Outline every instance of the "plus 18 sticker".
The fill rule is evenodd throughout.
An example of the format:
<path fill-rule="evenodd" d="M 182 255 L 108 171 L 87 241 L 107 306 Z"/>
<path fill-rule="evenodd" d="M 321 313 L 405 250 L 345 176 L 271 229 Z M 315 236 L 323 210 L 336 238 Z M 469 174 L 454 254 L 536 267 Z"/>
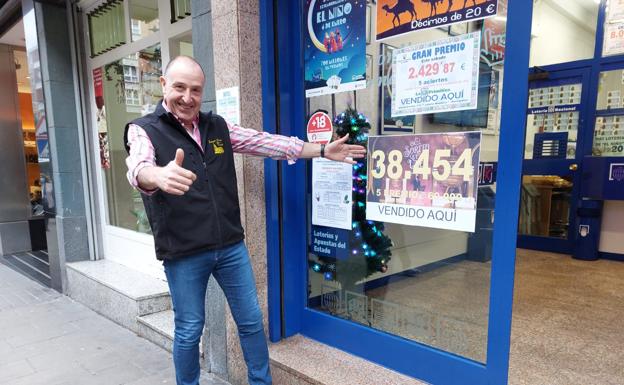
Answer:
<path fill-rule="evenodd" d="M 320 111 L 313 114 L 309 120 L 307 126 L 307 138 L 309 142 L 313 143 L 326 144 L 330 142 L 332 137 L 333 131 L 332 121 L 329 115 Z"/>

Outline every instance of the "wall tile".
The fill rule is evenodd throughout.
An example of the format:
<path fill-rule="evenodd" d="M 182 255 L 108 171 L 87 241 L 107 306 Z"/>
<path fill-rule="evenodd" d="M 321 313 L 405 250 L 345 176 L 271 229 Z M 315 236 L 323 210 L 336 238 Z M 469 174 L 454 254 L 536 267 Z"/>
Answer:
<path fill-rule="evenodd" d="M 194 17 L 203 15 L 206 13 L 211 12 L 212 6 L 212 0 L 192 0 L 191 3 L 191 13 Z M 217 3 L 221 0 L 216 0 Z"/>
<path fill-rule="evenodd" d="M 57 126 L 48 129 L 50 136 L 54 136 L 54 142 L 56 147 L 50 150 L 54 152 L 54 156 L 51 157 L 52 169 L 57 172 L 70 172 L 81 173 L 81 154 L 79 150 L 79 141 L 77 127 L 68 127 Z"/>
<path fill-rule="evenodd" d="M 225 15 L 217 17 L 213 14 L 213 38 L 214 54 L 215 76 L 215 83 L 216 89 L 220 89 L 239 85 L 240 74 L 239 55 L 240 51 L 238 35 L 238 23 L 237 12 L 232 12 Z"/>
<path fill-rule="evenodd" d="M 238 6 L 240 11 L 254 14 L 258 15 L 259 13 L 259 1 L 257 0 L 239 0 L 238 2 Z"/>
<path fill-rule="evenodd" d="M 77 127 L 77 115 L 75 103 L 73 83 L 60 82 L 54 81 L 43 81 L 48 128 L 56 126 L 73 127 Z"/>
<path fill-rule="evenodd" d="M 57 217 L 57 224 L 59 239 L 63 242 L 64 246 L 60 251 L 61 258 L 64 263 L 68 263 L 89 260 L 88 238 L 86 217 L 82 216 L 77 217 Z"/>
<path fill-rule="evenodd" d="M 213 53 L 213 41 L 212 37 L 213 31 L 212 13 L 207 13 L 200 16 L 194 16 L 192 20 L 193 38 L 193 54 L 196 60 L 202 65 L 206 78 L 204 87 L 203 102 L 215 100 L 215 71 Z"/>
<path fill-rule="evenodd" d="M 219 17 L 238 10 L 238 1 L 234 0 L 235 1 L 225 0 L 216 0 L 212 5 L 212 9 L 213 17 Z"/>
<path fill-rule="evenodd" d="M 68 217 L 85 216 L 84 195 L 82 176 L 79 172 L 55 172 L 53 174 L 54 195 L 56 211 L 57 216 Z"/>

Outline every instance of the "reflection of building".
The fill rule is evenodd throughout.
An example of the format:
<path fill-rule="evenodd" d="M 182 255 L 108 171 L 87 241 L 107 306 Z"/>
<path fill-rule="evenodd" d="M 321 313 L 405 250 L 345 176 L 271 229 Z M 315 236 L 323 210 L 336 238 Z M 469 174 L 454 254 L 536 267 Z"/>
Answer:
<path fill-rule="evenodd" d="M 142 102 L 140 96 L 142 94 L 141 89 L 141 84 L 139 76 L 138 61 L 131 59 L 125 58 L 122 59 L 123 73 L 123 80 L 125 95 L 126 112 L 131 113 L 140 113 Z"/>

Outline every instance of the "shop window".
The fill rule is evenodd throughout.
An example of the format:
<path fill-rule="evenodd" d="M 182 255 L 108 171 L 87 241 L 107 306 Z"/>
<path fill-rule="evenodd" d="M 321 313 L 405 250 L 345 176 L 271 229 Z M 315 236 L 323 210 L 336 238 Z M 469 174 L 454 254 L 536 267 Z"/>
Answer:
<path fill-rule="evenodd" d="M 129 3 L 130 16 L 132 41 L 136 41 L 159 31 L 160 27 L 158 7 L 158 0 L 130 0 Z"/>
<path fill-rule="evenodd" d="M 534 2 L 531 41 L 530 66 L 541 66 L 585 59 L 590 59 L 594 57 L 598 11 L 600 6 L 599 2 L 591 0 L 543 0 L 545 1 Z"/>
<path fill-rule="evenodd" d="M 592 151 L 592 154 L 596 156 L 624 156 L 624 70 L 620 69 L 616 70 L 600 72 L 599 85 Z"/>
<path fill-rule="evenodd" d="M 123 141 L 124 128 L 127 122 L 153 111 L 162 95 L 159 79 L 162 72 L 160 45 L 155 45 L 94 70 L 94 85 L 96 97 L 98 132 L 100 140 L 101 167 L 105 177 L 108 219 L 110 225 L 145 233 L 151 233 L 146 214 L 139 193 L 130 186 L 126 177 L 127 168 L 125 161 L 127 156 Z"/>
<path fill-rule="evenodd" d="M 323 15 L 309 17 L 304 38 L 306 108 L 309 141 L 350 134 L 353 140 L 369 144 L 370 163 L 344 167 L 316 160 L 309 165 L 308 218 L 308 307 L 347 320 L 482 362 L 486 361 L 492 239 L 499 140 L 501 100 L 504 69 L 506 18 L 506 1 L 499 1 L 499 15 L 479 20 L 402 34 L 392 33 L 393 25 L 409 22 L 410 16 L 405 10 L 395 13 L 371 1 L 364 9 L 350 9 L 345 25 L 353 26 L 348 18 L 363 18 L 367 24 L 361 35 L 338 22 L 322 24 Z M 477 213 L 473 228 L 448 225 L 440 215 L 447 210 Z M 415 2 L 417 16 L 448 11 L 441 6 Z M 437 213 L 439 222 L 427 222 L 420 213 Z M 385 215 L 370 216 L 371 207 L 377 207 Z M 456 86 L 461 83 L 471 91 L 462 94 Z M 401 220 L 399 212 L 414 214 L 410 219 Z"/>

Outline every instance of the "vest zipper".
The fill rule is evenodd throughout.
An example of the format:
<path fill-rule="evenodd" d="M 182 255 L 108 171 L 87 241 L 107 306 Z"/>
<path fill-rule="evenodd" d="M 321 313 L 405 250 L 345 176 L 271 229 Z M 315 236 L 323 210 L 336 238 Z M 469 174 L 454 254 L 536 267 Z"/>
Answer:
<path fill-rule="evenodd" d="M 207 180 L 208 187 L 210 192 L 211 198 L 215 212 L 215 213 L 217 220 L 216 220 L 220 246 L 223 245 L 222 232 L 218 212 L 218 207 L 216 203 L 215 196 L 212 184 L 208 181 Z M 206 178 L 208 178 L 208 174 L 207 167 L 204 159 L 202 161 Z"/>

